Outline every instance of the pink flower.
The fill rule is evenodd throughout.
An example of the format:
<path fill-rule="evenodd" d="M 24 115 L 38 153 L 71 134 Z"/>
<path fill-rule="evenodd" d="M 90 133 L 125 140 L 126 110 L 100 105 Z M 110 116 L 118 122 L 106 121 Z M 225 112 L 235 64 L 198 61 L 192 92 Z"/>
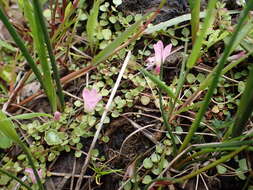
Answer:
<path fill-rule="evenodd" d="M 54 119 L 55 121 L 59 121 L 61 116 L 61 113 L 58 111 L 57 110 L 54 114 Z"/>
<path fill-rule="evenodd" d="M 156 74 L 159 74 L 160 72 L 160 70 L 161 64 L 165 62 L 166 58 L 170 55 L 172 47 L 172 44 L 167 45 L 164 49 L 164 45 L 162 41 L 158 41 L 157 43 L 152 46 L 154 46 L 155 56 L 151 57 L 150 56 L 147 60 L 148 64 L 148 69 L 153 68 L 151 67 L 156 66 L 155 71 Z"/>
<path fill-rule="evenodd" d="M 245 55 L 246 54 L 245 51 L 240 51 L 240 52 L 236 54 L 229 57 L 228 56 L 228 61 L 234 61 L 239 59 Z"/>
<path fill-rule="evenodd" d="M 92 112 L 95 108 L 97 104 L 102 98 L 102 96 L 98 94 L 98 92 L 94 88 L 90 90 L 88 89 L 84 89 L 82 93 L 83 98 L 84 102 L 84 108 L 86 112 Z"/>
<path fill-rule="evenodd" d="M 36 178 L 32 168 L 26 168 L 25 171 L 28 175 L 34 184 L 35 182 L 36 184 Z M 42 170 L 41 168 L 38 172 L 39 177 L 41 178 L 42 176 Z"/>

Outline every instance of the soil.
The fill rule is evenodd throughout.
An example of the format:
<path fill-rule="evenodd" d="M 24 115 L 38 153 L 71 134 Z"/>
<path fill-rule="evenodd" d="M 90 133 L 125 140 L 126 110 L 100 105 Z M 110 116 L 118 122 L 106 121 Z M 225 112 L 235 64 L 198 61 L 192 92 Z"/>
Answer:
<path fill-rule="evenodd" d="M 154 23 L 159 23 L 173 18 L 183 14 L 189 13 L 190 11 L 188 0 L 167 0 L 167 4 L 162 8 L 160 13 L 155 20 Z M 128 14 L 135 13 L 133 14 L 140 13 L 145 13 L 149 11 L 155 10 L 158 6 L 160 2 L 160 0 L 123 0 L 123 3 L 119 6 L 119 10 Z M 224 0 L 228 9 L 234 9 L 239 8 L 235 0 Z M 201 0 L 201 5 L 202 9 L 205 7 L 208 1 L 206 0 Z"/>

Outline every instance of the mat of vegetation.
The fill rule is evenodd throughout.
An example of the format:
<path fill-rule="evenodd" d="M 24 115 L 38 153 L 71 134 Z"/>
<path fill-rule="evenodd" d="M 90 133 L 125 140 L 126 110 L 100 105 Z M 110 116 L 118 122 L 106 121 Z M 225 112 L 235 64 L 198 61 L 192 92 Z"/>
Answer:
<path fill-rule="evenodd" d="M 181 190 L 221 190 L 232 189 L 253 190 L 252 159 L 253 131 L 252 127 L 253 95 L 253 72 L 252 68 L 253 38 L 253 2 L 242 0 L 167 0 L 93 0 L 0 0 L 0 176 L 0 190 L 87 190 L 91 189 L 112 190 Z"/>

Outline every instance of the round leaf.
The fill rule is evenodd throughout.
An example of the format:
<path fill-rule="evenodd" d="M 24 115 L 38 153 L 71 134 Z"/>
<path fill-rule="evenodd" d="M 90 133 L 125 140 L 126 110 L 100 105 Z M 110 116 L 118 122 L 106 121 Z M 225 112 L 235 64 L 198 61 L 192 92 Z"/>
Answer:
<path fill-rule="evenodd" d="M 50 129 L 50 130 L 46 132 L 45 137 L 45 141 L 46 141 L 48 145 L 58 145 L 62 143 L 62 139 L 60 138 L 59 134 L 56 130 L 52 129 Z"/>
<path fill-rule="evenodd" d="M 151 158 L 152 162 L 157 163 L 159 162 L 161 157 L 159 157 L 161 156 L 155 153 L 154 152 L 151 156 Z"/>
<path fill-rule="evenodd" d="M 147 175 L 143 178 L 142 183 L 145 184 L 149 184 L 152 180 L 151 176 Z"/>
<path fill-rule="evenodd" d="M 196 78 L 193 74 L 189 73 L 186 78 L 188 83 L 192 84 L 193 83 L 196 81 Z"/>
<path fill-rule="evenodd" d="M 217 165 L 216 167 L 217 171 L 219 174 L 223 174 L 226 173 L 227 169 L 226 167 L 225 169 L 225 167 L 221 165 Z"/>
<path fill-rule="evenodd" d="M 141 99 L 140 99 L 142 104 L 144 105 L 148 105 L 150 102 L 150 98 L 146 96 L 142 96 Z"/>
<path fill-rule="evenodd" d="M 146 158 L 145 160 L 144 158 L 143 164 L 146 169 L 149 169 L 153 167 L 153 163 L 150 158 Z"/>
<path fill-rule="evenodd" d="M 122 0 L 113 0 L 113 2 L 116 6 L 120 6 L 118 5 L 122 4 Z"/>

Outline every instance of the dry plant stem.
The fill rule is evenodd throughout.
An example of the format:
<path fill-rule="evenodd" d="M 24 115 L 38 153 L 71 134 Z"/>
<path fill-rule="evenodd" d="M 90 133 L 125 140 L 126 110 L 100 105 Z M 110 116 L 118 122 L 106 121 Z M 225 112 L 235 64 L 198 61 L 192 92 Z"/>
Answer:
<path fill-rule="evenodd" d="M 115 84 L 112 91 L 101 118 L 100 122 L 99 122 L 97 130 L 95 134 L 87 156 L 84 164 L 81 171 L 80 176 L 77 182 L 75 190 L 80 190 L 81 185 L 82 183 L 83 177 L 82 177 L 85 173 L 87 169 L 91 156 L 91 152 L 94 148 L 101 130 L 103 126 L 104 121 L 109 110 L 112 102 L 117 90 L 124 73 L 125 70 L 129 62 L 131 55 L 131 51 L 129 51 L 126 57 L 119 74 Z"/>
<path fill-rule="evenodd" d="M 50 172 L 48 173 L 52 176 L 66 177 L 70 177 L 73 175 L 70 173 L 66 173 L 54 172 Z M 80 177 L 80 175 L 76 174 L 73 176 L 76 178 Z M 83 176 L 83 178 L 90 178 L 93 176 Z"/>
<path fill-rule="evenodd" d="M 24 85 L 24 84 L 31 74 L 32 72 L 32 70 L 30 70 L 30 71 L 25 74 L 25 75 L 20 81 L 17 85 L 13 92 L 11 93 L 9 98 L 7 102 L 5 103 L 4 104 L 2 110 L 4 112 L 6 111 L 9 105 L 17 95 L 18 93 Z"/>
<path fill-rule="evenodd" d="M 137 123 L 130 119 L 126 117 L 124 117 L 125 119 L 129 121 L 129 122 L 133 127 L 137 129 L 137 130 L 132 133 L 127 137 L 126 138 L 122 144 L 121 146 L 120 153 L 122 148 L 123 148 L 123 145 L 127 139 L 128 139 L 132 136 L 140 131 L 151 141 L 155 144 L 158 144 L 158 142 L 154 137 L 152 133 L 151 133 L 147 130 L 145 130 L 146 128 L 154 126 L 153 124 L 149 124 L 149 125 L 143 127 L 137 124 Z"/>
<path fill-rule="evenodd" d="M 70 190 L 73 190 L 74 184 L 74 176 L 75 178 L 74 174 L 75 176 L 76 164 L 76 158 L 74 158 L 73 168 L 72 173 L 71 179 Z"/>
<path fill-rule="evenodd" d="M 120 149 L 120 154 L 122 154 L 122 150 L 124 146 L 128 139 L 129 139 L 133 136 L 139 132 L 140 132 L 144 133 L 145 136 L 149 139 L 155 144 L 159 144 L 158 143 L 153 136 L 148 135 L 150 134 L 145 133 L 145 130 L 146 129 L 154 125 L 148 125 L 143 127 L 142 127 L 136 130 L 127 136 L 123 142 Z"/>
<path fill-rule="evenodd" d="M 202 180 L 204 185 L 206 189 L 206 190 L 210 190 L 209 189 L 202 174 L 200 174 L 201 180 Z"/>

